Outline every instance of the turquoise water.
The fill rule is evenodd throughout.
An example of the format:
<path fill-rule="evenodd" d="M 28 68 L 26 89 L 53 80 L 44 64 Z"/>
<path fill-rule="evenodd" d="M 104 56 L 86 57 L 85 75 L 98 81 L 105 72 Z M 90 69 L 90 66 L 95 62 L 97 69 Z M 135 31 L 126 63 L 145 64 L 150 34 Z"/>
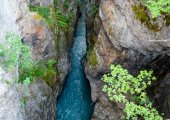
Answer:
<path fill-rule="evenodd" d="M 86 53 L 87 44 L 86 43 L 86 22 L 85 24 L 86 15 L 85 6 L 83 5 L 84 7 L 81 8 L 81 15 L 78 21 L 77 27 L 75 33 L 74 42 L 73 46 L 71 50 L 71 71 L 69 75 L 63 88 L 63 90 L 60 96 L 59 97 L 57 104 L 57 120 L 90 120 L 93 112 L 93 104 L 91 100 L 91 94 L 90 85 L 87 79 L 86 79 L 82 64 L 82 60 L 84 56 Z"/>

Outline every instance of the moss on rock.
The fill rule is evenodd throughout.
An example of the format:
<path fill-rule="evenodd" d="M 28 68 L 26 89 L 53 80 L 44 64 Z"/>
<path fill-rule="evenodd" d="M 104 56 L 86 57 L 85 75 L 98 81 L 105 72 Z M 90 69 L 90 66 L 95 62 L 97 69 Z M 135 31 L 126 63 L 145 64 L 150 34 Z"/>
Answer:
<path fill-rule="evenodd" d="M 163 25 L 161 26 L 160 27 L 156 21 L 157 21 L 157 18 L 152 18 L 149 16 L 149 12 L 148 8 L 141 3 L 140 4 L 134 3 L 134 5 L 132 5 L 132 10 L 133 10 L 135 14 L 135 18 L 140 21 L 142 21 L 140 22 L 147 26 L 147 28 L 155 32 L 156 32 L 160 31 L 163 26 Z M 165 25 L 168 26 L 170 25 L 170 14 L 162 12 L 161 14 L 165 22 Z"/>
<path fill-rule="evenodd" d="M 158 24 L 159 23 L 154 22 L 155 20 L 150 18 L 148 12 L 147 13 L 147 8 L 141 4 L 137 5 L 136 2 L 133 6 L 132 4 L 132 10 L 134 11 L 135 15 L 135 17 L 136 19 L 142 21 L 140 22 L 144 24 L 148 27 L 147 28 L 155 32 L 158 32 L 160 30 Z"/>
<path fill-rule="evenodd" d="M 88 62 L 90 65 L 94 65 L 98 64 L 97 58 L 95 52 L 93 51 L 91 52 L 89 52 L 87 56 Z"/>

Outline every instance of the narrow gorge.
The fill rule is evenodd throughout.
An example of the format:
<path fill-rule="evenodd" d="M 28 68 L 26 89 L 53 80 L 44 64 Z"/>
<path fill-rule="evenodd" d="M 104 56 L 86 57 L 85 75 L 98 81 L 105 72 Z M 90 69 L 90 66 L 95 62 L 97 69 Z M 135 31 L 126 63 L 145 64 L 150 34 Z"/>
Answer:
<path fill-rule="evenodd" d="M 123 120 L 170 120 L 170 23 L 170 0 L 75 0 L 0 0 L 1 5 L 0 10 L 0 92 L 0 120 Z"/>
<path fill-rule="evenodd" d="M 71 62 L 71 69 L 67 79 L 64 84 L 62 92 L 59 97 L 58 99 L 57 106 L 57 120 L 77 120 L 75 119 L 84 120 L 90 120 L 92 116 L 93 108 L 93 103 L 91 99 L 91 90 L 90 85 L 87 79 L 86 78 L 84 71 L 83 62 L 82 62 L 87 50 L 86 31 L 86 18 L 87 12 L 86 14 L 87 8 L 87 1 L 83 0 L 82 0 L 80 5 L 79 6 L 80 11 L 76 28 L 73 42 L 74 42 L 70 52 Z"/>

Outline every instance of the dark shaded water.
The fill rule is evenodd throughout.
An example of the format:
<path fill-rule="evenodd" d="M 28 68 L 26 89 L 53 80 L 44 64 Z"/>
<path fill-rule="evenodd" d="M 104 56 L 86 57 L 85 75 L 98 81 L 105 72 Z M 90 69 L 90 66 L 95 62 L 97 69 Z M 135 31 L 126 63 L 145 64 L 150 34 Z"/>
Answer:
<path fill-rule="evenodd" d="M 86 25 L 85 21 L 86 17 L 86 7 L 84 3 L 80 9 L 81 11 L 81 15 L 78 21 L 77 27 L 75 33 L 74 42 L 73 46 L 71 50 L 71 71 L 65 84 L 62 92 L 58 100 L 57 109 L 57 120 L 90 120 L 92 115 L 93 109 L 93 104 L 91 100 L 91 92 L 89 83 L 85 76 L 83 68 L 82 63 L 81 64 L 83 58 L 86 53 L 87 44 L 86 43 Z"/>

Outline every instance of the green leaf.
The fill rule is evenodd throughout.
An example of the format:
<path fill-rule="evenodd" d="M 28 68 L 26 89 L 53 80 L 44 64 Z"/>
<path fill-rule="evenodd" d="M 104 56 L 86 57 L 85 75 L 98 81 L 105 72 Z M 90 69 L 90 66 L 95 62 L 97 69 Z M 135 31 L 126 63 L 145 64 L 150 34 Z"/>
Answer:
<path fill-rule="evenodd" d="M 152 107 L 152 103 L 147 96 L 145 90 L 151 83 L 151 81 L 156 79 L 153 75 L 153 71 L 149 71 L 145 70 L 139 72 L 141 73 L 136 77 L 133 77 L 135 76 L 129 74 L 127 70 L 122 68 L 120 65 L 111 65 L 110 70 L 111 68 L 111 72 L 107 74 L 103 75 L 102 81 L 103 80 L 105 84 L 103 88 L 103 91 L 106 92 L 110 100 L 117 102 L 120 102 L 125 105 L 124 111 L 126 116 L 122 117 L 125 119 L 130 120 L 137 120 L 139 116 L 147 120 L 162 120 L 162 118 L 157 111 L 157 110 Z"/>
<path fill-rule="evenodd" d="M 29 77 L 26 77 L 26 78 L 23 82 L 24 85 L 27 86 L 31 84 L 31 81 Z"/>

